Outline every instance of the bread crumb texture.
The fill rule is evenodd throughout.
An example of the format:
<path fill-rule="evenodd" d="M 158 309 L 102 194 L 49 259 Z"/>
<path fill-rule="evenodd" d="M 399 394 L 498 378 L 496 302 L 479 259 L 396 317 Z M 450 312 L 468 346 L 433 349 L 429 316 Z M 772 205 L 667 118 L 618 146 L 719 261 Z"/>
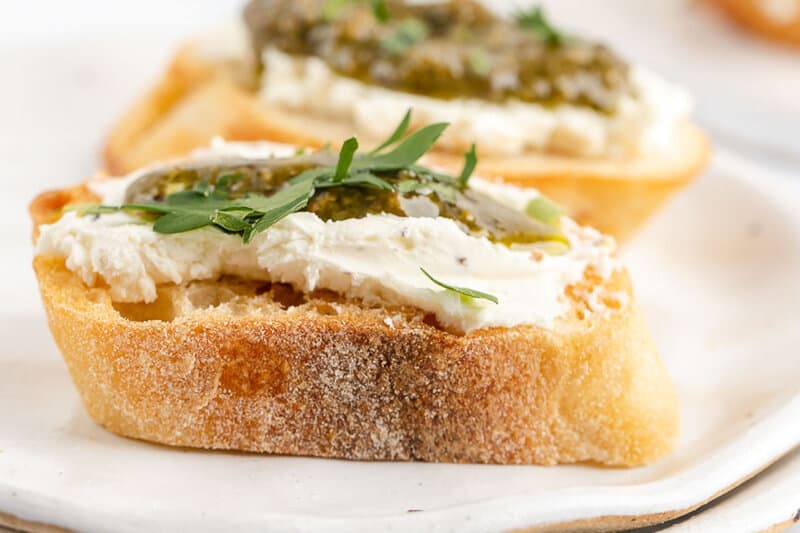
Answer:
<path fill-rule="evenodd" d="M 50 327 L 90 417 L 115 433 L 168 445 L 366 460 L 410 460 L 518 464 L 549 464 L 588 461 L 629 467 L 650 462 L 669 453 L 678 432 L 678 405 L 675 391 L 634 301 L 628 274 L 620 269 L 604 280 L 589 268 L 581 282 L 566 288 L 572 309 L 550 330 L 529 326 L 479 329 L 461 336 L 446 331 L 429 315 L 410 307 L 370 307 L 325 290 L 303 295 L 287 285 L 229 279 L 160 286 L 157 300 L 150 304 L 113 303 L 107 286 L 87 287 L 58 257 L 38 256 L 33 261 Z M 35 225 L 55 221 L 62 206 L 97 200 L 85 186 L 40 195 L 29 208 Z"/>
<path fill-rule="evenodd" d="M 552 464 L 561 462 L 594 461 L 611 465 L 637 465 L 667 454 L 677 430 L 677 405 L 674 391 L 634 305 L 581 316 L 580 305 L 552 331 L 525 326 L 479 330 L 466 335 L 450 334 L 412 308 L 369 308 L 325 292 L 303 295 L 284 285 L 247 282 L 233 279 L 163 287 L 153 304 L 114 304 L 105 287 L 88 288 L 56 258 L 36 257 L 35 266 L 52 331 L 90 416 L 118 434 L 172 445 L 353 459 Z M 617 272 L 600 290 L 610 295 L 631 290 L 626 274 Z"/>

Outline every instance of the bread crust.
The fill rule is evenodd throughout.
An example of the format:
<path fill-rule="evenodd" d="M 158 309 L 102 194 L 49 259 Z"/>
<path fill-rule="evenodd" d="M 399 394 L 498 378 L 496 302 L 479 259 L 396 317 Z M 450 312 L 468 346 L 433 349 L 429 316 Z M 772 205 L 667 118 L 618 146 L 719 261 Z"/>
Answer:
<path fill-rule="evenodd" d="M 412 308 L 371 307 L 324 292 L 301 296 L 282 286 L 228 279 L 180 286 L 164 285 L 154 304 L 113 304 L 107 286 L 88 287 L 66 267 L 62 258 L 37 256 L 33 262 L 51 330 L 90 417 L 115 433 L 168 445 L 366 460 L 413 460 L 454 462 L 551 464 L 584 461 L 629 467 L 650 462 L 670 452 L 679 427 L 676 393 L 632 298 L 629 276 L 621 269 L 605 280 L 588 275 L 584 281 L 607 306 L 602 312 L 589 313 L 579 286 L 566 289 L 574 308 L 551 330 L 530 326 L 480 329 L 460 336 L 439 329 L 431 318 Z M 42 194 L 30 205 L 34 225 L 52 221 L 53 209 L 93 199 L 87 188 Z"/>
<path fill-rule="evenodd" d="M 792 19 L 784 21 L 778 21 L 768 15 L 759 4 L 759 0 L 708 0 L 708 2 L 722 10 L 732 19 L 743 27 L 760 34 L 768 39 L 793 45 L 800 45 L 800 12 Z"/>
<path fill-rule="evenodd" d="M 232 140 L 267 140 L 314 147 L 350 136 L 353 132 L 332 121 L 287 112 L 258 101 L 246 80 L 247 63 L 213 62 L 199 40 L 181 47 L 163 78 L 128 111 L 112 131 L 104 151 L 105 166 L 113 173 L 124 173 L 158 160 L 183 155 L 193 148 L 204 146 L 216 135 Z M 507 158 L 480 157 L 478 173 L 538 189 L 559 201 L 578 222 L 591 225 L 622 240 L 628 237 L 673 193 L 685 185 L 706 166 L 711 151 L 704 133 L 695 125 L 686 122 L 679 137 L 680 144 L 672 155 L 618 160 L 569 157 L 539 153 Z M 463 156 L 440 152 L 434 157 L 445 164 L 462 164 Z"/>

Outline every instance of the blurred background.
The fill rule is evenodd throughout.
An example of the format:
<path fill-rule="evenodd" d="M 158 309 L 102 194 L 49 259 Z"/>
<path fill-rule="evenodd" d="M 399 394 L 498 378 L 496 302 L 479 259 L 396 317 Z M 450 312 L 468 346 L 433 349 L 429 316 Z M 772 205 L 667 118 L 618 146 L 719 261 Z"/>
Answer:
<path fill-rule="evenodd" d="M 4 67 L 4 83 L 0 85 L 0 113 L 7 129 L 10 124 L 37 132 L 37 138 L 58 153 L 58 159 L 85 173 L 93 170 L 93 161 L 85 157 L 99 146 L 101 137 L 121 111 L 155 79 L 170 57 L 175 46 L 191 34 L 211 28 L 237 14 L 244 0 L 114 0 L 73 0 L 65 3 L 55 0 L 6 0 L 0 35 L 0 62 Z M 689 87 L 696 97 L 698 118 L 718 139 L 757 158 L 769 157 L 770 163 L 791 168 L 800 162 L 800 48 L 774 43 L 736 27 L 702 0 L 553 0 L 541 2 L 557 26 L 606 41 L 627 58 L 646 65 Z M 41 146 L 5 129 L 0 136 L 0 155 L 38 154 Z M 502 11 L 509 11 L 525 2 L 510 0 L 485 2 Z M 21 105 L 21 95 L 34 106 Z M 53 99 L 55 86 L 61 98 Z"/>

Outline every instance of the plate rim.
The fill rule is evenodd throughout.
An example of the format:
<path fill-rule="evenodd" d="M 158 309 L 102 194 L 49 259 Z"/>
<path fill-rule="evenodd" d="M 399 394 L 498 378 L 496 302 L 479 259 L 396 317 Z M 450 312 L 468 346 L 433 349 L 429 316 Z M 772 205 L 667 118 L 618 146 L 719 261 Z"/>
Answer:
<path fill-rule="evenodd" d="M 578 527 L 641 527 L 680 517 L 732 490 L 790 452 L 800 444 L 800 425 L 788 423 L 800 417 L 800 387 L 789 399 L 703 458 L 666 477 L 644 483 L 618 486 L 572 486 L 553 490 L 550 494 L 558 497 L 559 506 L 548 500 L 546 512 L 529 502 L 537 495 L 535 490 L 415 513 L 393 513 L 380 516 L 313 516 L 297 513 L 275 513 L 259 515 L 259 524 L 250 523 L 248 517 L 226 521 L 227 527 L 255 528 L 269 522 L 275 530 L 291 523 L 296 530 L 328 530 L 345 526 L 352 531 L 369 530 L 377 527 L 430 528 L 445 521 L 462 530 L 475 529 L 481 525 L 473 520 L 470 528 L 465 528 L 464 517 L 507 515 L 503 527 L 511 530 L 542 531 L 574 524 Z M 799 186 L 780 174 L 719 147 L 715 151 L 711 168 L 729 179 L 735 179 L 765 195 L 800 232 L 800 207 Z M 12 517 L 25 525 L 51 527 L 38 516 L 31 516 L 32 504 L 26 506 L 19 495 L 22 491 L 0 479 L 0 525 L 5 517 Z M 87 525 L 93 523 L 91 506 L 76 506 L 72 503 L 71 517 Z M 64 500 L 48 502 L 52 517 L 64 510 Z M 210 521 L 219 520 L 220 515 L 206 517 Z M 740 451 L 744 448 L 749 451 L 743 459 Z M 304 522 L 304 527 L 296 527 L 297 520 Z M 634 492 L 636 499 L 625 497 Z"/>

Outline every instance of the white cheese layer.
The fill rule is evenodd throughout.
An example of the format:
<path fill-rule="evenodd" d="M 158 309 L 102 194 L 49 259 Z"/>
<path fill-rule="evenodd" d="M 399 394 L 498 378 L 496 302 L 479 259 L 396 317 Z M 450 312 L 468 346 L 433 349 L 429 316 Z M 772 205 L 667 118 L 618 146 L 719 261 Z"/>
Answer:
<path fill-rule="evenodd" d="M 511 248 L 466 234 L 451 220 L 444 218 L 414 218 L 380 215 L 327 223 L 312 213 L 302 212 L 288 216 L 244 245 L 241 238 L 208 228 L 172 235 L 155 234 L 151 226 L 125 214 L 80 217 L 68 212 L 58 222 L 41 227 L 35 253 L 65 257 L 66 266 L 91 286 L 101 280 L 109 285 L 113 300 L 121 302 L 153 302 L 157 296 L 157 284 L 212 279 L 227 274 L 249 279 L 289 283 L 305 292 L 324 288 L 373 304 L 410 305 L 434 314 L 439 322 L 451 329 L 465 332 L 484 327 L 530 324 L 548 328 L 570 308 L 563 290 L 583 277 L 585 269 L 592 264 L 598 273 L 608 276 L 617 266 L 613 240 L 564 218 L 561 223 L 573 247 L 562 256 L 534 255 L 528 250 Z M 539 193 L 506 185 L 498 185 L 473 178 L 476 188 L 519 207 Z M 121 204 L 128 184 L 138 175 L 100 180 L 91 185 L 107 204 Z M 421 272 L 420 266 L 447 284 L 475 289 L 497 296 L 500 304 L 481 300 L 463 301 L 459 295 L 436 286 Z M 240 143 L 218 147 L 219 154 L 234 155 L 282 152 L 266 143 L 248 146 Z"/>
<path fill-rule="evenodd" d="M 414 110 L 414 126 L 438 122 L 451 122 L 441 141 L 444 147 L 465 152 L 473 142 L 484 155 L 509 156 L 540 151 L 580 156 L 619 156 L 668 151 L 674 140 L 677 127 L 687 120 L 692 108 L 691 96 L 683 88 L 670 84 L 645 69 L 634 67 L 629 74 L 638 98 L 627 97 L 620 101 L 616 113 L 609 116 L 596 111 L 571 105 L 562 105 L 552 108 L 525 102 L 494 103 L 476 99 L 443 100 L 383 88 L 338 75 L 317 57 L 295 58 L 275 49 L 266 49 L 263 55 L 264 71 L 261 82 L 260 97 L 265 103 L 295 111 L 350 123 L 359 136 L 379 140 L 387 137 L 409 108 Z"/>

